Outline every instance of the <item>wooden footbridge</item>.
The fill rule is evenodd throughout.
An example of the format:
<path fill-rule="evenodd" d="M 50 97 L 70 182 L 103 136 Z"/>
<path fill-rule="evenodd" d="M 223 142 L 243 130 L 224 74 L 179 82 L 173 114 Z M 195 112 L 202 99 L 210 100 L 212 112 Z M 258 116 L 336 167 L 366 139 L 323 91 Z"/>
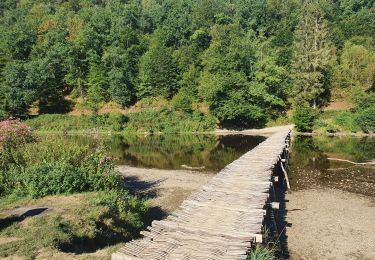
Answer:
<path fill-rule="evenodd" d="M 246 255 L 254 242 L 261 237 L 261 229 L 266 209 L 271 202 L 269 193 L 272 189 L 273 181 L 278 179 L 274 177 L 275 168 L 279 163 L 284 170 L 283 164 L 287 163 L 288 147 L 290 140 L 290 128 L 285 128 L 272 135 L 258 146 L 227 166 L 198 191 L 185 200 L 179 208 L 165 219 L 160 221 L 154 221 L 147 231 L 142 232 L 143 238 L 129 242 L 121 249 L 112 255 L 112 260 L 129 259 L 237 259 L 246 259 Z"/>

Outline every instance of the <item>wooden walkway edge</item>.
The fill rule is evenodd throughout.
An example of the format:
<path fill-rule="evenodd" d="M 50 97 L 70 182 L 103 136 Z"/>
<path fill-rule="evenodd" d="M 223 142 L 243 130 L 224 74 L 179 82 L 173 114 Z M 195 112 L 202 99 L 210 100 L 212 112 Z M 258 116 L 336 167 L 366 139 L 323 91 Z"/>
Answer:
<path fill-rule="evenodd" d="M 267 203 L 272 182 L 273 170 L 287 149 L 291 131 L 290 126 L 281 129 L 256 147 L 228 165 L 198 191 L 185 200 L 179 208 L 165 219 L 160 221 L 153 221 L 151 227 L 141 233 L 143 238 L 129 242 L 117 252 L 112 255 L 112 260 L 141 259 L 246 259 L 246 255 L 255 239 L 256 234 L 260 234 L 264 217 L 264 209 Z"/>

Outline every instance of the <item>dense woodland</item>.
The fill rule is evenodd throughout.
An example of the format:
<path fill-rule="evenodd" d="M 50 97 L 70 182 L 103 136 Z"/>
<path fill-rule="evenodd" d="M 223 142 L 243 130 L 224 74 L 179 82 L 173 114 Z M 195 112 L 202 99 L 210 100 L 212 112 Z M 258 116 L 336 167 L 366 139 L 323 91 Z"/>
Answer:
<path fill-rule="evenodd" d="M 374 112 L 375 108 L 373 94 L 375 83 L 375 7 L 374 0 L 163 0 L 1 0 L 0 5 L 0 81 L 0 117 L 27 117 L 30 106 L 38 106 L 40 113 L 63 113 L 69 110 L 67 97 L 82 100 L 87 107 L 95 112 L 106 102 L 115 102 L 124 107 L 132 106 L 142 99 L 158 97 L 173 101 L 176 107 L 188 111 L 192 103 L 206 104 L 211 114 L 224 123 L 246 126 L 263 125 L 268 121 L 285 116 L 288 111 L 303 108 L 314 110 L 324 107 L 332 98 L 344 98 Z M 304 111 L 302 117 L 306 114 L 312 113 Z"/>

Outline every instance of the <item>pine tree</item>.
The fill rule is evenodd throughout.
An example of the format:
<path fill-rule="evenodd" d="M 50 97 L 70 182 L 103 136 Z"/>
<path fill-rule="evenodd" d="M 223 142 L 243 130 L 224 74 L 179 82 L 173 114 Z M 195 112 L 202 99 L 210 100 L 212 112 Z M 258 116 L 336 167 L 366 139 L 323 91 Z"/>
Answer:
<path fill-rule="evenodd" d="M 332 58 L 332 49 L 327 38 L 327 28 L 324 14 L 319 5 L 310 0 L 306 0 L 303 4 L 298 24 L 295 32 L 294 47 L 293 73 L 294 83 L 294 101 L 297 106 L 308 102 L 315 109 L 320 100 L 319 99 L 325 91 L 325 85 L 323 81 L 324 77 L 324 72 L 327 68 Z"/>

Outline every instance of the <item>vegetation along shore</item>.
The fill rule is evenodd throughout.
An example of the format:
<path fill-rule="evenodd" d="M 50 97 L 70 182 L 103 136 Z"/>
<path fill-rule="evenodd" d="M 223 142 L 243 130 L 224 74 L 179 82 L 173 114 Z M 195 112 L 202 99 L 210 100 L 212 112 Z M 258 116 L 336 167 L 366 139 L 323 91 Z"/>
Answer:
<path fill-rule="evenodd" d="M 133 178 L 145 179 L 144 185 L 168 176 L 165 170 L 192 169 L 186 176 L 167 186 L 177 190 L 188 176 L 193 177 L 193 170 L 208 168 L 215 172 L 257 145 L 264 137 L 252 139 L 241 135 L 270 135 L 281 126 L 294 125 L 297 132 L 312 135 L 351 135 L 368 136 L 359 143 L 368 148 L 375 130 L 375 2 L 370 0 L 334 1 L 330 0 L 137 0 L 0 0 L 0 258 L 17 257 L 32 259 L 107 258 L 123 243 L 139 236 L 139 232 L 153 220 L 155 211 L 151 192 L 146 196 L 132 192 L 125 172 L 133 170 Z M 271 249 L 254 248 L 248 259 L 275 259 L 283 256 Z M 177 204 L 209 178 L 201 172 L 193 188 L 181 193 L 163 189 L 164 194 L 178 194 Z M 151 170 L 134 171 L 139 165 L 147 168 L 160 167 L 159 177 L 145 177 Z M 100 137 L 99 133 L 119 133 L 118 137 L 108 141 Z M 90 140 L 68 138 L 77 133 L 90 135 Z M 308 142 L 298 140 L 300 151 L 307 151 Z M 198 133 L 217 134 L 208 137 L 191 136 Z M 128 165 L 115 168 L 119 158 Z M 366 175 L 366 185 L 371 186 L 371 178 Z M 181 138 L 177 133 L 191 134 Z"/>

